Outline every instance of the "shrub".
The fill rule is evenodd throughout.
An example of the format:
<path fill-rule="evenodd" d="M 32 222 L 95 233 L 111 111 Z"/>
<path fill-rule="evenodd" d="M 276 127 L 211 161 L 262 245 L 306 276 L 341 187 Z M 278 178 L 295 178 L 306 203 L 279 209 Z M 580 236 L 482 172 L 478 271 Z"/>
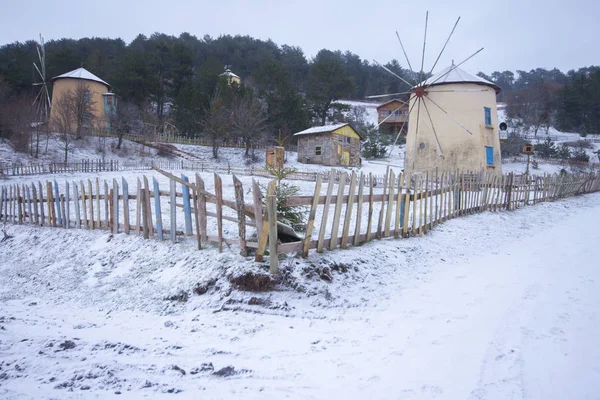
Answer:
<path fill-rule="evenodd" d="M 176 149 L 176 147 L 172 145 L 164 143 L 159 143 L 154 146 L 157 150 L 157 156 L 171 157 Z"/>
<path fill-rule="evenodd" d="M 571 153 L 570 148 L 563 144 L 558 150 L 556 156 L 557 154 L 557 158 L 564 159 L 568 159 L 571 157 Z"/>
<path fill-rule="evenodd" d="M 554 142 L 549 136 L 544 142 L 540 143 L 535 146 L 535 152 L 539 157 L 546 158 L 551 158 L 556 156 L 557 152 L 557 150 Z"/>
<path fill-rule="evenodd" d="M 590 158 L 588 154 L 582 149 L 577 149 L 579 150 L 576 150 L 572 153 L 571 160 L 581 162 L 589 162 Z"/>
<path fill-rule="evenodd" d="M 277 179 L 277 183 L 275 191 L 277 206 L 278 220 L 285 224 L 292 226 L 296 230 L 305 230 L 305 225 L 306 211 L 304 206 L 286 206 L 285 203 L 286 198 L 290 196 L 296 196 L 300 191 L 300 187 L 281 181 L 297 171 L 293 168 L 277 167 L 267 165 L 266 168 L 269 173 Z M 262 188 L 266 191 L 266 188 Z"/>
<path fill-rule="evenodd" d="M 535 170 L 539 169 L 539 164 L 537 160 L 535 159 L 534 158 L 531 164 L 533 170 L 534 168 Z"/>

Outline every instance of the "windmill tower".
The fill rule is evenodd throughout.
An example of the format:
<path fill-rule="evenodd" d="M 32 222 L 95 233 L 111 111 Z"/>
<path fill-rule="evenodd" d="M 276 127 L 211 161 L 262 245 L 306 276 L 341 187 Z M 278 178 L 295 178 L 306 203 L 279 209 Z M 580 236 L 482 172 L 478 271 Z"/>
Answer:
<path fill-rule="evenodd" d="M 500 149 L 495 95 L 501 91 L 499 87 L 491 82 L 458 68 L 484 49 L 482 48 L 460 63 L 451 65 L 436 74 L 432 74 L 459 22 L 459 17 L 428 74 L 424 70 L 424 64 L 427 36 L 428 13 L 427 12 L 420 70 L 415 74 L 398 33 L 396 33 L 408 65 L 416 81 L 411 83 L 385 66 L 378 63 L 382 68 L 408 86 L 409 91 L 384 95 L 369 96 L 369 98 L 377 98 L 402 95 L 411 95 L 409 100 L 399 107 L 409 107 L 408 126 L 405 165 L 405 173 L 423 173 L 437 169 L 450 170 L 456 169 L 476 171 L 486 170 L 495 174 L 501 174 Z"/>

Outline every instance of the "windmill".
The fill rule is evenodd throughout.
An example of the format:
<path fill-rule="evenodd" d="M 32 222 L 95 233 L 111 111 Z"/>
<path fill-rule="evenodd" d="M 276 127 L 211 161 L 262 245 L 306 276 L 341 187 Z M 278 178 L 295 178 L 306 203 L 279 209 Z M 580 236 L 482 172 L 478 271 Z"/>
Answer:
<path fill-rule="evenodd" d="M 34 87 L 40 87 L 33 102 L 36 114 L 35 127 L 44 126 L 48 127 L 51 103 L 49 93 L 46 73 L 45 52 L 45 43 L 43 38 L 40 33 L 40 41 L 36 43 L 36 47 L 39 60 L 39 67 L 34 61 L 33 66 L 39 76 L 33 84 Z M 35 157 L 37 157 L 39 153 L 39 143 L 40 133 L 37 129 L 36 138 L 36 144 Z M 34 146 L 32 142 L 30 146 Z"/>
<path fill-rule="evenodd" d="M 43 38 L 40 33 L 40 39 L 39 43 L 36 43 L 36 47 L 39 60 L 39 67 L 34 61 L 33 65 L 38 74 L 38 81 L 33 83 L 33 86 L 39 87 L 39 90 L 34 100 L 34 104 L 36 111 L 37 123 L 41 125 L 47 123 L 49 119 L 50 105 L 51 105 L 46 75 L 45 52 L 45 44 Z"/>
<path fill-rule="evenodd" d="M 417 137 L 420 131 L 419 126 L 421 119 L 421 112 L 424 112 L 424 120 L 429 122 L 434 143 L 436 155 L 444 159 L 444 153 L 432 114 L 434 109 L 438 115 L 444 115 L 447 120 L 459 126 L 464 133 L 473 136 L 473 132 L 434 99 L 436 93 L 482 92 L 490 89 L 483 89 L 465 88 L 457 89 L 456 87 L 446 88 L 440 85 L 454 82 L 451 77 L 465 73 L 457 68 L 484 50 L 481 48 L 458 64 L 453 64 L 449 67 L 432 76 L 433 71 L 437 65 L 460 21 L 460 16 L 456 21 L 441 50 L 429 72 L 424 71 L 424 66 L 427 38 L 428 12 L 426 12 L 425 29 L 420 69 L 415 73 L 406 52 L 399 34 L 396 32 L 397 38 L 412 75 L 417 81 L 410 82 L 406 79 L 380 63 L 376 61 L 374 62 L 384 70 L 408 86 L 407 91 L 398 93 L 368 96 L 371 99 L 402 95 L 410 95 L 409 101 L 402 103 L 400 107 L 378 123 L 381 125 L 398 110 L 408 104 L 410 118 L 415 120 L 410 124 L 415 126 L 414 149 L 412 163 L 412 169 L 414 170 L 418 147 L 425 144 L 420 142 Z M 469 79 L 463 82 L 492 86 L 499 91 L 497 86 L 480 78 L 469 74 Z M 403 131 L 408 120 L 405 120 L 390 150 L 390 155 L 397 142 L 400 135 Z M 412 113 L 416 108 L 416 114 Z"/>

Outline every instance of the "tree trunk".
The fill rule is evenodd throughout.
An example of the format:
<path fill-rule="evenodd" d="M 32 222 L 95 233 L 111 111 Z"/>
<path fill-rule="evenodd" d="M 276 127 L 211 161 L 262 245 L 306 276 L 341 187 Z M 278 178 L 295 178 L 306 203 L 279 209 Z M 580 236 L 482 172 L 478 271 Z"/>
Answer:
<path fill-rule="evenodd" d="M 116 148 L 118 150 L 120 150 L 123 139 L 123 134 L 119 134 L 118 137 L 118 142 Z"/>

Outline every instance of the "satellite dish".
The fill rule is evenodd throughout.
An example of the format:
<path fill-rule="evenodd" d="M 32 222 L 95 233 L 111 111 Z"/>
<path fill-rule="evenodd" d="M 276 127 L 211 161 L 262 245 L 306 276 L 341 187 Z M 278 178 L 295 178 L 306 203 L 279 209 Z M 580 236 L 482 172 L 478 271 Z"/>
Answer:
<path fill-rule="evenodd" d="M 507 124 L 505 122 L 501 122 L 503 123 L 500 123 L 499 127 L 501 131 L 506 131 L 507 129 Z"/>

